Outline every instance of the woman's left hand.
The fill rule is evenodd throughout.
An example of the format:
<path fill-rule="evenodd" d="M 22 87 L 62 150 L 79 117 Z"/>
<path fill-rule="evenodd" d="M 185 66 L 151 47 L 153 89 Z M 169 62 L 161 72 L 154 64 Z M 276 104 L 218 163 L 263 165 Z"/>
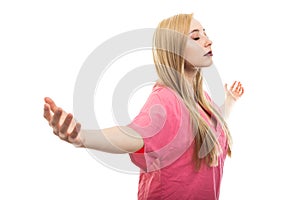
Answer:
<path fill-rule="evenodd" d="M 232 85 L 228 91 L 227 84 L 225 84 L 225 92 L 228 94 L 226 95 L 230 95 L 234 100 L 238 100 L 244 93 L 244 89 L 241 83 L 236 81 L 232 84 Z"/>

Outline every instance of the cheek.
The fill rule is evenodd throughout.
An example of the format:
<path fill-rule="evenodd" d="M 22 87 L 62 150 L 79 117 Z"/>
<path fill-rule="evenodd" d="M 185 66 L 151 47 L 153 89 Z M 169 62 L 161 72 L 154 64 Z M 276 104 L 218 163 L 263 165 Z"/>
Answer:
<path fill-rule="evenodd" d="M 187 41 L 186 50 L 185 48 L 184 55 L 185 59 L 190 63 L 196 66 L 200 66 L 203 61 L 205 57 L 203 56 L 205 53 L 204 49 L 198 44 L 196 42 L 192 41 Z"/>

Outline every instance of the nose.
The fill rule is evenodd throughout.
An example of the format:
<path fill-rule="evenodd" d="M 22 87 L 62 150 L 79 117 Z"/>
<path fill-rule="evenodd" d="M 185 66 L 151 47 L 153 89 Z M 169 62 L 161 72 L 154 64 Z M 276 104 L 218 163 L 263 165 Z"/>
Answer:
<path fill-rule="evenodd" d="M 212 42 L 207 36 L 206 39 L 204 46 L 205 44 L 205 47 L 208 47 L 212 45 Z"/>

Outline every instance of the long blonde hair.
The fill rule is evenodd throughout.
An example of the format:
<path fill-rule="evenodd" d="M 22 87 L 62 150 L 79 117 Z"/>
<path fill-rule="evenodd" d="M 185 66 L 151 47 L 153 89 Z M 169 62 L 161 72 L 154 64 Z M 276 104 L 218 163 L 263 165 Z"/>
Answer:
<path fill-rule="evenodd" d="M 227 125 L 219 111 L 213 106 L 211 102 L 207 100 L 203 87 L 203 77 L 200 69 L 197 73 L 193 83 L 193 87 L 191 87 L 184 76 L 185 72 L 185 67 L 186 61 L 183 57 L 190 25 L 193 15 L 194 14 L 178 14 L 160 22 L 154 34 L 153 41 L 153 57 L 156 69 L 160 82 L 175 91 L 182 99 L 190 114 L 192 130 L 195 136 L 195 143 L 193 159 L 196 169 L 199 171 L 203 158 L 210 167 L 218 164 L 218 157 L 222 151 L 216 135 L 210 128 L 206 122 L 201 116 L 196 106 L 197 103 L 221 124 L 226 136 L 228 143 L 228 149 L 227 154 L 231 156 L 231 137 Z"/>

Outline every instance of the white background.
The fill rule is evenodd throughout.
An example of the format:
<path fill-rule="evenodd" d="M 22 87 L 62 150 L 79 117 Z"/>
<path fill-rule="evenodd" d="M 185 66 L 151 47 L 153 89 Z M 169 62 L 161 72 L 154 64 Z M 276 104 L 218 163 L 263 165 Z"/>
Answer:
<path fill-rule="evenodd" d="M 300 66 L 298 46 L 300 42 L 299 15 L 297 1 L 264 1 L 260 0 L 244 1 L 233 0 L 217 1 L 166 0 L 162 1 L 56 1 L 12 1 L 0 2 L 0 46 L 1 130 L 0 199 L 136 199 L 138 180 L 138 176 L 116 172 L 104 166 L 91 157 L 85 149 L 78 149 L 57 139 L 52 133 L 42 116 L 44 96 L 51 96 L 58 105 L 71 112 L 73 108 L 73 90 L 77 75 L 85 59 L 97 46 L 111 37 L 123 32 L 139 28 L 155 28 L 160 20 L 178 13 L 193 13 L 206 29 L 209 36 L 213 41 L 214 61 L 224 81 L 230 83 L 237 79 L 241 81 L 245 88 L 245 94 L 235 107 L 230 121 L 230 125 L 234 140 L 233 157 L 226 160 L 221 190 L 220 200 L 247 199 L 300 199 L 298 191 L 300 178 L 298 114 L 300 110 L 298 104 L 300 99 L 298 93 L 299 79 L 298 70 Z M 95 109 L 99 118 L 103 119 L 102 123 L 111 125 L 113 121 L 110 110 Z M 111 106 L 110 100 L 104 89 L 97 97 L 101 96 Z M 143 63 L 140 56 L 136 56 L 136 62 Z M 137 110 L 142 102 L 131 108 Z M 111 80 L 118 81 L 116 77 L 112 75 Z M 132 59 L 132 65 L 136 65 Z"/>

